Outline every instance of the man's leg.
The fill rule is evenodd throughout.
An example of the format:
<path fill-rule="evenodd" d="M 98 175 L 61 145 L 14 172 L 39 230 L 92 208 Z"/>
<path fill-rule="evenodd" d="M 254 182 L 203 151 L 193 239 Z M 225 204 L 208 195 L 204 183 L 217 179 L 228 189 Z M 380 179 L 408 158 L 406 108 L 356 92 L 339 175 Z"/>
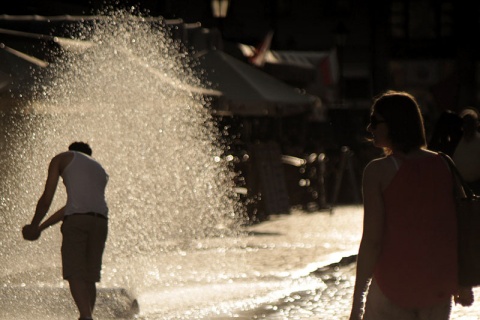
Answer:
<path fill-rule="evenodd" d="M 96 283 L 94 282 L 86 282 L 87 287 L 89 292 L 90 300 L 90 304 L 92 315 L 93 313 L 96 301 L 97 292 L 96 291 Z"/>
<path fill-rule="evenodd" d="M 100 281 L 100 276 L 103 252 L 108 231 L 108 224 L 106 220 L 97 217 L 85 216 L 72 216 L 62 226 L 63 241 L 62 244 L 62 257 L 63 273 L 64 279 L 69 280 L 70 290 L 73 298 L 82 318 L 91 318 L 94 308 L 96 300 L 96 281 Z"/>
<path fill-rule="evenodd" d="M 68 279 L 71 294 L 80 313 L 80 318 L 92 318 L 92 313 L 93 309 L 91 293 L 91 285 L 80 277 L 72 277 Z M 93 297 L 93 302 L 95 299 Z"/>
<path fill-rule="evenodd" d="M 85 279 L 90 293 L 90 298 L 92 313 L 96 302 L 97 291 L 96 288 L 96 282 L 99 282 L 101 278 L 102 259 L 108 232 L 108 221 L 98 217 L 92 217 L 90 226 L 89 227 L 90 235 L 88 239 L 87 250 L 87 271 Z"/>

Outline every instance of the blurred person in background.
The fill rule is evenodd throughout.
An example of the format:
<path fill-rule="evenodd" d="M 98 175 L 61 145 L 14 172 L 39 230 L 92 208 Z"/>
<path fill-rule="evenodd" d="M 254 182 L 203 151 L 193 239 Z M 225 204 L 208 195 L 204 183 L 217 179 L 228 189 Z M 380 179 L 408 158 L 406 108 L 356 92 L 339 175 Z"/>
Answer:
<path fill-rule="evenodd" d="M 476 194 L 480 194 L 480 133 L 478 132 L 479 120 L 479 114 L 477 110 L 473 108 L 468 108 L 459 113 L 463 121 L 463 135 L 453 155 L 453 159 L 460 173 L 465 181 Z"/>
<path fill-rule="evenodd" d="M 364 170 L 363 178 L 364 218 L 363 232 L 358 254 L 356 276 L 350 320 L 392 320 L 399 319 L 446 320 L 450 318 L 452 298 L 463 305 L 473 304 L 473 294 L 471 288 L 459 288 L 458 283 L 456 214 L 453 191 L 453 179 L 447 163 L 440 155 L 427 149 L 423 119 L 418 104 L 413 96 L 405 92 L 388 91 L 375 99 L 372 106 L 370 122 L 367 129 L 375 146 L 384 150 L 385 156 L 371 161 Z"/>
<path fill-rule="evenodd" d="M 436 122 L 430 139 L 428 143 L 428 149 L 435 151 L 439 151 L 444 153 L 451 157 L 452 157 L 457 146 L 462 136 L 463 132 L 462 128 L 463 122 L 462 118 L 456 113 L 450 110 L 445 110 L 439 117 Z"/>

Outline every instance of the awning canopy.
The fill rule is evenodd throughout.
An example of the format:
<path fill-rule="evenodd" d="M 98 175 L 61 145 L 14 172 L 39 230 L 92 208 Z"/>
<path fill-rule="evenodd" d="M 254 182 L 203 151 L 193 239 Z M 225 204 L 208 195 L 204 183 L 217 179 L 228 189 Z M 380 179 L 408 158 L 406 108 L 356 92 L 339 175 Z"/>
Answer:
<path fill-rule="evenodd" d="M 90 49 L 94 50 L 96 43 L 89 41 L 68 38 L 56 35 L 50 35 L 55 24 L 92 22 L 106 18 L 101 16 L 57 16 L 53 17 L 35 16 L 16 16 L 0 15 L 0 94 L 8 90 L 23 91 L 31 87 L 34 76 L 37 70 L 47 68 L 55 56 L 52 52 L 65 51 L 81 54 Z M 162 72 L 146 65 L 135 55 L 122 48 L 118 48 L 119 52 L 125 54 L 125 59 L 136 64 L 166 84 L 196 94 L 212 96 L 218 96 L 222 93 L 217 91 L 184 83 L 174 82 Z M 171 21 L 158 17 L 146 21 L 164 23 L 167 27 L 171 25 Z M 2 28 L 3 25 L 17 28 L 19 30 Z M 31 32 L 32 30 L 41 30 L 46 33 Z"/>
<path fill-rule="evenodd" d="M 199 60 L 199 71 L 204 73 L 204 77 L 203 81 L 205 85 L 221 92 L 222 95 L 218 98 L 216 107 L 219 112 L 241 115 L 263 116 L 300 114 L 311 110 L 322 105 L 318 97 L 299 92 L 294 88 L 259 70 L 221 51 L 215 50 L 211 50 L 200 55 Z"/>
<path fill-rule="evenodd" d="M 132 54 L 118 49 L 125 54 L 125 58 L 136 63 L 159 78 L 159 80 L 190 92 L 212 97 L 213 103 L 213 112 L 220 114 L 256 116 L 267 116 L 290 115 L 304 113 L 313 110 L 322 110 L 322 104 L 318 97 L 302 93 L 294 88 L 266 73 L 219 50 L 211 50 L 216 46 L 211 35 L 206 36 L 204 43 L 196 48 L 211 48 L 198 55 L 199 60 L 198 73 L 204 75 L 203 86 L 189 86 L 185 84 L 171 83 L 171 79 L 167 78 L 160 72 L 142 64 L 140 60 Z M 0 43 L 4 44 L 0 51 L 3 58 L 0 62 L 0 91 L 4 91 L 10 85 L 26 85 L 32 70 L 36 68 L 41 69 L 47 68 L 50 58 L 47 48 L 53 48 L 78 53 L 93 49 L 97 44 L 87 41 L 72 39 L 62 34 L 51 35 L 53 26 L 57 27 L 70 23 L 88 23 L 105 18 L 100 16 L 63 16 L 53 17 L 31 16 L 14 16 L 0 15 Z M 145 22 L 161 23 L 173 30 L 176 22 L 158 17 Z M 179 39 L 190 42 L 196 39 L 193 32 L 183 32 Z M 193 28 L 186 26 L 181 30 L 196 30 L 202 34 L 200 25 Z M 177 24 L 184 25 L 181 19 Z M 64 28 L 53 28 L 58 31 Z"/>

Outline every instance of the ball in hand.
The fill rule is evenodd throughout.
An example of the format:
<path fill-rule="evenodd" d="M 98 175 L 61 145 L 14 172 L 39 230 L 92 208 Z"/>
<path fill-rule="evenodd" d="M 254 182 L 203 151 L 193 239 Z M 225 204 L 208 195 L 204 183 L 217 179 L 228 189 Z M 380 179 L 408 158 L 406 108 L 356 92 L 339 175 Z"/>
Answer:
<path fill-rule="evenodd" d="M 22 229 L 22 234 L 24 239 L 29 241 L 33 241 L 37 240 L 40 236 L 41 233 L 37 226 L 27 225 L 25 225 Z"/>

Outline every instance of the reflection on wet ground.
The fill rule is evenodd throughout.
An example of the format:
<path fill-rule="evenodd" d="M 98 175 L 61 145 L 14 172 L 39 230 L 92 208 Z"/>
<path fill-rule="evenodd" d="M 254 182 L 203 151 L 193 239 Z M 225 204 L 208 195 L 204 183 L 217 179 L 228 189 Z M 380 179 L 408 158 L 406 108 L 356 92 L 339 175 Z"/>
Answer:
<path fill-rule="evenodd" d="M 252 242 L 258 245 L 262 243 L 264 248 L 270 247 L 270 250 L 263 250 L 263 261 L 269 261 L 270 267 L 274 269 L 272 261 L 278 260 L 280 256 L 284 257 L 290 255 L 290 262 L 284 265 L 298 261 L 305 262 L 316 257 L 319 262 L 328 260 L 328 254 L 338 258 L 335 252 L 339 253 L 344 256 L 338 263 L 328 263 L 309 272 L 305 279 L 313 283 L 321 280 L 322 285 L 310 290 L 290 293 L 277 301 L 263 304 L 254 309 L 236 313 L 235 319 L 255 319 L 284 320 L 297 319 L 337 320 L 348 319 L 350 310 L 355 278 L 356 258 L 355 252 L 358 248 L 361 233 L 362 217 L 362 206 L 343 206 L 335 209 L 334 214 L 320 213 L 309 214 L 301 213 L 294 213 L 288 216 L 282 216 L 254 227 L 250 235 L 255 236 Z M 480 320 L 480 288 L 473 289 L 477 300 L 472 307 L 453 306 L 451 320 Z M 297 246 L 294 251 L 288 246 L 284 245 L 288 238 L 290 244 L 302 242 L 303 246 Z M 275 249 L 280 249 L 283 242 L 283 249 L 289 253 L 279 251 L 275 253 Z M 214 318 L 223 320 L 231 318 L 231 316 Z"/>
<path fill-rule="evenodd" d="M 326 286 L 313 290 L 293 293 L 281 299 L 275 303 L 267 304 L 261 306 L 255 310 L 238 314 L 236 318 L 245 320 L 250 319 L 286 320 L 295 319 L 336 320 L 341 320 L 348 319 L 351 305 L 351 300 L 355 278 L 355 263 L 333 269 L 320 275 Z M 453 306 L 451 317 L 452 320 L 480 320 L 480 288 L 475 288 L 474 290 L 477 300 L 472 307 L 464 307 L 457 305 Z"/>

